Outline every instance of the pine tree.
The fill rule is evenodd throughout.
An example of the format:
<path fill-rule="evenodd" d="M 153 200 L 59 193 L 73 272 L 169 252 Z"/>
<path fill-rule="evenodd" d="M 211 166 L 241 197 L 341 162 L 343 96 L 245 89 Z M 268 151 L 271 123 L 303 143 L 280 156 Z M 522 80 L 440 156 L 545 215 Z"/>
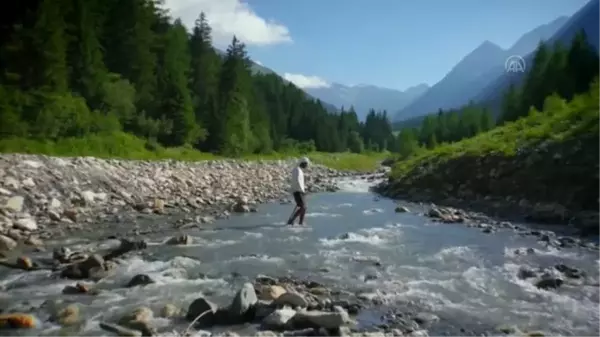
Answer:
<path fill-rule="evenodd" d="M 535 52 L 532 66 L 526 77 L 522 90 L 521 105 L 519 109 L 518 116 L 526 116 L 531 106 L 541 109 L 545 95 L 548 90 L 545 78 L 547 67 L 551 56 L 551 52 L 548 47 L 544 42 L 540 42 Z"/>
<path fill-rule="evenodd" d="M 512 82 L 504 95 L 502 105 L 501 111 L 501 115 L 500 119 L 502 123 L 517 120 L 521 115 L 521 106 L 522 106 L 520 93 L 516 87 Z"/>
<path fill-rule="evenodd" d="M 65 7 L 64 1 L 43 0 L 39 6 L 37 14 L 37 20 L 31 32 L 32 40 L 32 50 L 36 55 L 36 60 L 30 65 L 36 69 L 32 75 L 36 77 L 35 85 L 39 88 L 49 91 L 56 92 L 65 92 L 68 88 L 68 71 L 66 55 L 67 50 L 66 25 L 64 21 Z"/>
<path fill-rule="evenodd" d="M 488 131 L 495 127 L 495 123 L 494 118 L 489 110 L 484 108 L 480 112 L 481 120 L 480 124 L 482 133 L 483 132 Z"/>
<path fill-rule="evenodd" d="M 360 135 L 357 131 L 351 131 L 348 138 L 348 142 L 347 145 L 349 150 L 354 153 L 362 153 L 364 150 L 364 143 Z"/>
<path fill-rule="evenodd" d="M 565 49 L 560 41 L 557 41 L 553 46 L 545 77 L 548 90 L 545 92 L 548 94 L 555 92 L 564 97 L 572 93 L 573 82 L 567 74 L 568 51 Z"/>
<path fill-rule="evenodd" d="M 104 84 L 107 80 L 107 71 L 103 61 L 103 57 L 99 40 L 100 26 L 103 18 L 99 16 L 99 8 L 101 4 L 96 0 L 70 0 L 70 13 L 69 17 L 71 22 L 69 33 L 72 36 L 69 51 L 69 55 L 68 59 L 71 66 L 70 81 L 72 89 L 81 94 L 92 108 L 96 108 L 100 107 L 103 93 L 101 92 Z"/>
<path fill-rule="evenodd" d="M 405 158 L 411 155 L 416 152 L 419 147 L 419 144 L 416 131 L 413 129 L 404 129 L 400 131 L 397 137 L 398 141 L 398 153 L 400 154 L 401 158 Z"/>
<path fill-rule="evenodd" d="M 433 116 L 426 116 L 423 121 L 420 130 L 419 141 L 424 144 L 428 144 L 428 142 L 432 135 L 435 134 L 435 128 L 436 130 L 435 121 L 435 117 Z"/>
<path fill-rule="evenodd" d="M 248 99 L 250 112 L 250 124 L 252 127 L 252 142 L 249 150 L 255 153 L 268 153 L 273 151 L 273 142 L 271 138 L 269 114 L 266 111 L 266 105 L 262 96 L 252 84 L 252 88 Z M 250 79 L 251 83 L 253 84 L 252 79 Z"/>
<path fill-rule="evenodd" d="M 158 46 L 156 34 L 153 30 L 160 19 L 153 2 L 149 0 L 105 0 L 106 16 L 103 35 L 103 45 L 105 49 L 105 59 L 108 69 L 112 72 L 120 74 L 134 85 L 136 89 L 136 103 L 138 110 L 159 117 L 160 112 L 154 113 L 155 108 L 153 104 L 155 100 L 157 83 L 156 70 L 157 63 L 156 54 Z"/>
<path fill-rule="evenodd" d="M 191 66 L 190 77 L 190 86 L 192 93 L 195 118 L 198 125 L 206 125 L 208 134 L 218 132 L 210 127 L 215 124 L 217 111 L 217 90 L 220 61 L 218 56 L 212 46 L 211 28 L 208 23 L 205 13 L 202 11 L 196 21 L 190 39 Z"/>
<path fill-rule="evenodd" d="M 248 61 L 244 45 L 234 36 L 230 45 L 227 50 L 227 54 L 221 70 L 220 78 L 219 97 L 219 120 L 216 122 L 219 127 L 216 137 L 218 150 L 222 153 L 236 156 L 247 152 L 251 146 L 252 142 L 252 133 L 250 127 L 249 94 L 251 94 L 249 86 L 250 75 Z"/>
<path fill-rule="evenodd" d="M 426 146 L 430 149 L 435 148 L 438 144 L 435 134 L 436 133 L 431 133 L 433 134 L 430 134 L 427 140 Z"/>
<path fill-rule="evenodd" d="M 581 30 L 573 39 L 567 56 L 567 66 L 568 78 L 570 78 L 572 82 L 572 88 L 573 92 L 566 95 L 569 100 L 573 94 L 586 92 L 594 78 L 598 75 L 599 71 L 598 52 L 588 43 L 585 31 Z"/>
<path fill-rule="evenodd" d="M 177 19 L 167 33 L 160 71 L 160 77 L 159 88 L 161 95 L 159 101 L 160 110 L 166 118 L 173 121 L 173 128 L 169 139 L 164 141 L 172 145 L 181 145 L 195 142 L 199 138 L 203 135 L 203 130 L 200 129 L 196 123 L 193 112 L 193 108 L 189 89 L 187 85 L 187 78 L 190 64 L 186 29 L 180 21 Z"/>
<path fill-rule="evenodd" d="M 12 136 L 26 136 L 28 127 L 27 121 L 22 121 L 20 107 L 15 100 L 16 96 L 20 94 L 17 90 L 11 90 L 9 86 L 4 85 L 0 85 L 0 139 Z"/>
<path fill-rule="evenodd" d="M 268 130 L 271 147 L 278 150 L 283 144 L 285 137 L 288 133 L 288 124 L 289 114 L 288 110 L 283 108 L 283 103 L 285 100 L 284 94 L 285 90 L 283 84 L 277 76 L 273 74 L 263 75 L 265 74 L 258 74 L 253 77 L 252 81 L 254 89 L 254 105 L 264 113 L 269 122 Z M 264 133 L 260 135 L 257 134 L 256 138 L 261 139 L 266 139 L 265 130 L 264 129 L 254 133 Z"/>
<path fill-rule="evenodd" d="M 460 127 L 460 117 L 458 111 L 451 111 L 444 113 L 447 119 L 445 124 L 447 128 L 447 137 L 442 141 L 447 142 L 455 142 L 461 139 L 461 137 L 458 131 Z"/>

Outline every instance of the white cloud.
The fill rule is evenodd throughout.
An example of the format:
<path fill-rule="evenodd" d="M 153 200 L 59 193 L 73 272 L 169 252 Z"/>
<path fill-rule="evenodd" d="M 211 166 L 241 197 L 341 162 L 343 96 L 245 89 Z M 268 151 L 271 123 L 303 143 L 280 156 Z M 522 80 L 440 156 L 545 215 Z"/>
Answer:
<path fill-rule="evenodd" d="M 331 85 L 327 81 L 317 76 L 309 76 L 298 74 L 284 73 L 283 78 L 293 83 L 300 88 L 304 89 L 309 88 L 317 88 L 328 87 Z"/>
<path fill-rule="evenodd" d="M 272 20 L 268 20 L 259 16 L 251 9 L 249 5 L 241 0 L 165 0 L 165 7 L 169 9 L 171 16 L 180 18 L 185 25 L 189 28 L 193 27 L 195 22 L 201 11 L 204 11 L 211 26 L 213 31 L 213 41 L 216 46 L 222 48 L 230 43 L 233 35 L 235 35 L 243 42 L 248 45 L 252 45 L 261 46 L 289 42 L 293 42 L 287 27 Z"/>
<path fill-rule="evenodd" d="M 263 63 L 257 60 L 253 60 L 253 62 L 261 66 L 264 66 Z"/>

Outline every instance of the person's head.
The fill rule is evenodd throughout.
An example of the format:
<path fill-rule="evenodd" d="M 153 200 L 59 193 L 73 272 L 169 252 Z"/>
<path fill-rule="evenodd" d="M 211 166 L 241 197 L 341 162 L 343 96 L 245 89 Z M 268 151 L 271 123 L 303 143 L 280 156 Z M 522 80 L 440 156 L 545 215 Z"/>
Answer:
<path fill-rule="evenodd" d="M 300 159 L 299 166 L 304 169 L 308 166 L 310 162 L 309 158 L 305 157 L 304 157 Z"/>

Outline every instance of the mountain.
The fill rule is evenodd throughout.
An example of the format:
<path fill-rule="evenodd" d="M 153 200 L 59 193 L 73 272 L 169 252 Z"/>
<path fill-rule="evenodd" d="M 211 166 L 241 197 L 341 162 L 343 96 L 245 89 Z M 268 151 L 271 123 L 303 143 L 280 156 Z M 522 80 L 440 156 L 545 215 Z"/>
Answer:
<path fill-rule="evenodd" d="M 272 74 L 279 76 L 283 81 L 289 83 L 288 81 L 271 69 L 257 63 L 251 60 L 250 59 L 251 65 L 250 69 L 253 74 L 257 74 L 259 73 L 267 75 Z M 338 107 L 322 99 L 321 102 L 327 111 L 331 112 L 335 112 L 339 111 Z M 216 49 L 217 53 L 222 57 L 224 57 L 226 53 L 222 50 Z M 320 98 L 314 96 L 309 93 L 303 89 L 304 92 L 310 97 L 314 99 L 320 99 Z"/>
<path fill-rule="evenodd" d="M 498 46 L 488 41 L 486 41 L 465 57 L 439 82 L 434 85 L 424 94 L 395 115 L 395 120 L 402 120 L 410 118 L 417 115 L 424 115 L 436 111 L 440 108 L 446 108 L 459 106 L 470 98 L 474 89 L 482 86 L 487 79 L 486 72 L 489 68 L 490 63 L 499 63 L 504 62 L 504 51 Z"/>
<path fill-rule="evenodd" d="M 253 61 L 251 61 L 251 72 L 255 74 L 257 73 L 268 74 L 276 74 L 274 71 L 268 68 Z"/>
<path fill-rule="evenodd" d="M 504 72 L 504 64 L 507 58 L 512 55 L 526 55 L 535 49 L 539 41 L 548 39 L 554 34 L 566 23 L 569 18 L 564 16 L 558 18 L 547 24 L 540 26 L 525 34 L 509 49 L 505 50 L 489 41 L 485 41 L 469 54 L 462 59 L 445 77 L 433 86 L 424 94 L 394 115 L 394 121 L 400 121 L 428 114 L 441 109 L 457 108 L 469 102 L 485 87 L 494 79 Z"/>
<path fill-rule="evenodd" d="M 508 51 L 513 55 L 519 55 L 523 56 L 529 54 L 532 50 L 532 46 L 536 47 L 540 40 L 545 40 L 551 37 L 559 30 L 568 22 L 569 18 L 568 16 L 561 16 L 549 23 L 538 27 L 535 29 L 525 34 L 514 43 Z"/>
<path fill-rule="evenodd" d="M 290 83 L 290 82 L 272 70 L 268 68 L 253 61 L 251 65 L 251 70 L 254 74 L 258 73 L 267 74 L 274 74 L 278 76 L 285 82 Z M 314 99 L 320 99 L 322 104 L 326 110 L 332 113 L 334 112 L 338 112 L 339 108 L 335 105 L 330 102 L 310 93 L 307 89 L 302 89 L 308 96 Z"/>
<path fill-rule="evenodd" d="M 579 31 L 584 30 L 587 36 L 588 42 L 594 46 L 598 51 L 599 47 L 599 22 L 600 0 L 592 0 L 584 6 L 567 21 L 550 37 L 545 41 L 550 44 L 558 42 L 568 46 L 573 38 Z M 512 83 L 516 84 L 520 84 L 523 78 L 523 73 L 506 73 L 503 66 L 499 66 L 494 69 L 493 80 L 474 97 L 474 101 L 479 102 L 484 102 L 492 108 L 497 109 L 499 106 L 506 88 Z M 524 59 L 526 64 L 531 64 L 533 57 L 533 53 L 529 53 Z"/>
<path fill-rule="evenodd" d="M 334 83 L 327 87 L 313 88 L 304 89 L 309 94 L 322 100 L 340 107 L 348 108 L 353 106 L 360 120 L 364 120 L 369 110 L 370 109 L 392 111 L 405 106 L 423 94 L 429 87 L 425 84 L 421 84 L 409 88 L 404 91 L 368 85 L 345 86 L 345 85 Z"/>

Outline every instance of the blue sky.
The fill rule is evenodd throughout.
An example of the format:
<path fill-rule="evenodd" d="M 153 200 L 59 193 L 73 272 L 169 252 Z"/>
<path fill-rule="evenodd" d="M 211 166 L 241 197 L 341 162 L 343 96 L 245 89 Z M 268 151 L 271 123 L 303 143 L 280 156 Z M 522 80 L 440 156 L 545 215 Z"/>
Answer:
<path fill-rule="evenodd" d="M 420 83 L 435 84 L 462 58 L 484 41 L 489 40 L 504 48 L 510 47 L 522 34 L 563 15 L 571 15 L 584 5 L 588 0 L 353 0 L 166 0 L 174 14 L 181 17 L 186 24 L 190 24 L 201 9 L 206 12 L 215 34 L 215 45 L 222 46 L 234 33 L 247 44 L 251 58 L 281 74 L 296 75 L 295 79 L 303 80 L 307 86 L 312 82 L 335 82 L 347 85 L 369 84 L 402 90 Z"/>

